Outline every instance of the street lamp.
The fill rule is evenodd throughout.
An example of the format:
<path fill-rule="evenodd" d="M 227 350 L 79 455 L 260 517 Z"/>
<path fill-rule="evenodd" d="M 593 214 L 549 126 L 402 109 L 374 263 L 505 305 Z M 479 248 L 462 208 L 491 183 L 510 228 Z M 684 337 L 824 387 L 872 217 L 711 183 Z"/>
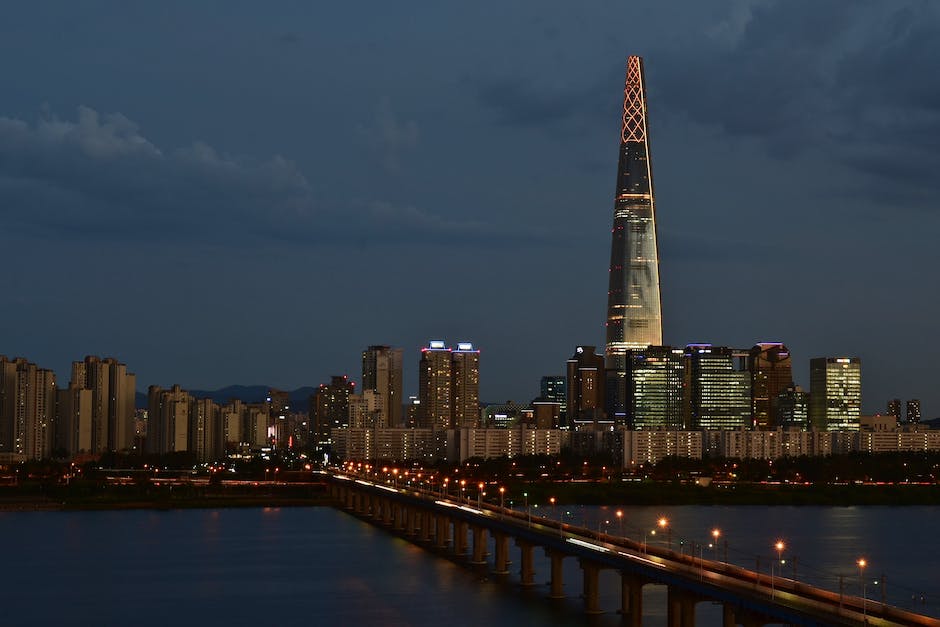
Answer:
<path fill-rule="evenodd" d="M 666 530 L 667 534 L 667 548 L 671 550 L 671 527 L 669 527 L 669 522 L 667 518 L 661 517 L 657 522 L 658 526 L 662 529 Z"/>
<path fill-rule="evenodd" d="M 656 528 L 648 531 L 644 531 L 644 535 L 643 548 L 644 553 L 648 553 L 648 544 L 647 540 L 649 535 L 656 536 Z"/>
<path fill-rule="evenodd" d="M 774 549 L 777 551 L 778 557 L 778 563 L 782 562 L 782 552 L 786 546 L 782 540 L 778 540 L 774 545 Z M 772 562 L 771 567 L 771 578 L 772 598 L 776 597 L 775 596 L 774 579 L 774 565 Z"/>
<path fill-rule="evenodd" d="M 524 505 L 526 513 L 527 519 L 528 524 L 531 525 L 531 517 L 528 505 L 528 496 L 527 492 L 524 492 Z"/>
<path fill-rule="evenodd" d="M 462 479 L 460 481 L 461 492 L 460 495 L 460 500 L 463 501 L 465 500 L 466 480 Z"/>
<path fill-rule="evenodd" d="M 866 589 L 864 577 L 864 569 L 867 565 L 867 562 L 865 558 L 860 558 L 857 560 L 857 564 L 859 571 L 859 580 L 862 591 L 863 605 L 863 618 L 867 624 L 867 608 Z"/>
<path fill-rule="evenodd" d="M 503 510 L 504 508 L 504 501 L 505 487 L 501 486 L 499 489 L 500 497 L 500 509 Z"/>
<path fill-rule="evenodd" d="M 478 508 L 481 508 L 482 504 L 482 498 L 484 486 L 484 482 L 480 482 L 478 485 Z"/>
<path fill-rule="evenodd" d="M 717 528 L 713 528 L 711 534 L 713 539 L 714 555 L 716 562 L 717 560 L 717 554 L 719 539 L 721 535 L 721 531 Z"/>
<path fill-rule="evenodd" d="M 616 514 L 618 520 L 619 528 L 619 534 L 622 538 L 624 534 L 623 533 L 623 512 L 622 510 L 618 510 L 617 509 Z"/>
<path fill-rule="evenodd" d="M 552 519 L 555 519 L 555 504 L 556 500 L 555 497 L 550 497 L 549 501 L 552 507 Z"/>

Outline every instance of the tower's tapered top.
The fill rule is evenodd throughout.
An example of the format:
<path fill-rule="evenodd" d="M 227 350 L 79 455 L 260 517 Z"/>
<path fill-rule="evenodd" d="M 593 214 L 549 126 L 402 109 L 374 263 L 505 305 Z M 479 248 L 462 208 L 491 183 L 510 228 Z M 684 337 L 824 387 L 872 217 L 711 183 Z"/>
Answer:
<path fill-rule="evenodd" d="M 645 87 L 642 57 L 633 55 L 628 57 L 626 77 L 624 91 L 624 100 L 621 137 L 622 143 L 631 142 L 643 142 L 647 139 L 646 116 Z"/>

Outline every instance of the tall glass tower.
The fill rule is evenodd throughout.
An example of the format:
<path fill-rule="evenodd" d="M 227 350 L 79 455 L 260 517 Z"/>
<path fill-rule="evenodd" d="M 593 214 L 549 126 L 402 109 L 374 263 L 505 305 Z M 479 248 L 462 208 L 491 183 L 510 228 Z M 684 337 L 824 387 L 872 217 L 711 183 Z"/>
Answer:
<path fill-rule="evenodd" d="M 608 373 L 607 417 L 621 424 L 626 416 L 626 393 L 627 351 L 662 345 L 662 325 L 658 254 L 653 186 L 649 145 L 645 79 L 642 58 L 629 55 L 627 62 L 621 136 L 613 221 L 606 332 L 606 366 Z"/>

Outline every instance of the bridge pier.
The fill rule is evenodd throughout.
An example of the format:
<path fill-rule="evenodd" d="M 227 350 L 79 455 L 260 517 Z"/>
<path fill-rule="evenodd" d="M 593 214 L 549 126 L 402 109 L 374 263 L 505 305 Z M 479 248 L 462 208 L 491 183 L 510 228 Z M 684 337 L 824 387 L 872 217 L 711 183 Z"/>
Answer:
<path fill-rule="evenodd" d="M 414 508 L 410 507 L 407 510 L 407 522 L 406 531 L 407 535 L 412 536 L 416 536 L 418 531 L 417 518 L 416 512 Z"/>
<path fill-rule="evenodd" d="M 516 543 L 521 552 L 520 569 L 521 586 L 530 586 L 534 585 L 534 570 L 533 559 L 534 545 L 525 541 L 516 538 Z"/>
<path fill-rule="evenodd" d="M 486 564 L 487 530 L 480 526 L 472 526 L 472 554 L 471 563 L 476 564 Z"/>
<path fill-rule="evenodd" d="M 545 548 L 546 555 L 550 558 L 551 568 L 550 591 L 549 597 L 553 599 L 560 599 L 564 598 L 563 565 L 563 560 L 566 555 L 558 551 L 553 551 Z"/>
<path fill-rule="evenodd" d="M 421 513 L 420 522 L 420 534 L 419 539 L 424 543 L 430 542 L 431 536 L 431 525 L 432 515 L 428 510 Z"/>
<path fill-rule="evenodd" d="M 494 532 L 495 556 L 494 573 L 501 575 L 508 574 L 509 556 L 509 536 L 503 533 L 498 532 Z"/>
<path fill-rule="evenodd" d="M 448 545 L 449 539 L 450 520 L 445 516 L 441 515 L 437 515 L 436 520 L 436 525 L 435 546 L 440 549 L 446 549 Z"/>
<path fill-rule="evenodd" d="M 583 572 L 583 593 L 585 612 L 589 614 L 598 614 L 602 612 L 599 605 L 599 578 L 600 566 L 594 562 L 581 558 L 579 562 Z"/>
<path fill-rule="evenodd" d="M 465 556 L 467 552 L 467 532 L 468 526 L 466 522 L 456 520 L 453 522 L 454 540 L 454 551 L 457 556 Z"/>
<path fill-rule="evenodd" d="M 642 589 L 645 582 L 639 577 L 629 573 L 621 572 L 621 613 L 623 617 L 624 624 L 630 627 L 641 627 L 642 623 L 642 604 L 643 596 Z"/>
<path fill-rule="evenodd" d="M 693 596 L 679 590 L 669 585 L 667 593 L 667 623 L 668 627 L 694 627 L 695 623 L 695 606 L 697 599 Z"/>

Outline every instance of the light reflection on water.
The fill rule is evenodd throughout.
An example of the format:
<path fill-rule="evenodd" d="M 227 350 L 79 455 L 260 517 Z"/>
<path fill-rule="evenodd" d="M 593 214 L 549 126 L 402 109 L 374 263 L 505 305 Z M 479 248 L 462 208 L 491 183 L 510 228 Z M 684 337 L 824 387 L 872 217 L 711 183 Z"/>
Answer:
<path fill-rule="evenodd" d="M 464 568 L 330 508 L 269 508 L 214 510 L 82 512 L 0 512 L 0 537 L 5 538 L 5 574 L 0 591 L 6 624 L 138 625 L 193 624 L 373 625 L 455 627 L 463 625 L 619 625 L 619 579 L 612 570 L 601 573 L 601 604 L 608 613 L 588 621 L 579 613 L 581 576 L 576 559 L 564 560 L 566 601 L 551 604 L 547 599 L 548 560 L 540 549 L 536 551 L 536 588 L 526 592 L 479 571 Z M 858 594 L 857 557 L 864 555 L 870 564 L 869 597 L 880 600 L 881 573 L 886 573 L 889 601 L 914 610 L 936 614 L 940 597 L 940 548 L 932 539 L 940 521 L 940 508 L 720 507 L 623 507 L 623 534 L 636 539 L 662 515 L 669 519 L 674 547 L 709 543 L 711 528 L 721 528 L 731 561 L 753 569 L 759 555 L 766 573 L 777 537 L 787 542 L 785 576 L 795 566 L 799 577 L 837 589 L 839 572 L 845 575 L 846 593 Z M 586 508 L 558 505 L 559 516 L 571 510 L 568 520 L 620 533 L 614 508 Z M 645 625 L 663 625 L 665 618 L 665 589 L 648 585 L 644 590 Z M 719 624 L 720 608 L 703 602 L 697 606 L 699 624 Z M 706 557 L 721 557 L 720 547 L 704 551 Z M 512 548 L 513 570 L 518 571 L 518 549 Z M 666 543 L 661 535 L 652 541 Z"/>

